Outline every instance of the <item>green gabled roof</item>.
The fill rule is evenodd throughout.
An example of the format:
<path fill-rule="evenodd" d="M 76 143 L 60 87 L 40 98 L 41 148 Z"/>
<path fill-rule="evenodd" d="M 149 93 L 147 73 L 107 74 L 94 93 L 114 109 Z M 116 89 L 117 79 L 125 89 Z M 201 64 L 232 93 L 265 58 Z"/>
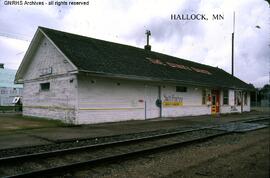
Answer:
<path fill-rule="evenodd" d="M 43 33 L 47 36 L 78 69 L 80 71 L 88 71 L 92 73 L 124 76 L 126 77 L 131 76 L 139 78 L 145 78 L 152 79 L 156 81 L 167 81 L 186 84 L 227 88 L 252 89 L 249 85 L 237 78 L 232 76 L 228 73 L 221 69 L 197 63 L 156 52 L 130 46 L 96 39 L 77 35 L 41 27 L 39 27 Z M 177 68 L 169 65 L 179 65 L 184 66 L 189 69 Z M 155 64 L 151 61 L 157 61 L 163 64 Z M 206 71 L 207 72 L 196 72 L 198 69 Z"/>

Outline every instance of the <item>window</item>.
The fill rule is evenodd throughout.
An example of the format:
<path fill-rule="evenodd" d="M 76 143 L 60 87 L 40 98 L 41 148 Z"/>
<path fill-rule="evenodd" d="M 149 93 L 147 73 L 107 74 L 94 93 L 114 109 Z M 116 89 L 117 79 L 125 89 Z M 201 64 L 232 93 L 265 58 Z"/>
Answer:
<path fill-rule="evenodd" d="M 176 86 L 176 92 L 187 92 L 187 87 L 180 86 Z"/>
<path fill-rule="evenodd" d="M 202 103 L 203 105 L 206 104 L 206 90 L 204 88 L 202 91 Z"/>
<path fill-rule="evenodd" d="M 17 92 L 16 88 L 13 88 L 13 90 L 10 90 L 10 94 L 12 94 L 16 95 L 17 93 Z"/>
<path fill-rule="evenodd" d="M 202 104 L 205 105 L 205 104 L 210 105 L 211 101 L 211 94 L 209 89 L 205 88 L 206 89 L 202 89 Z"/>
<path fill-rule="evenodd" d="M 40 86 L 41 91 L 46 91 L 50 90 L 50 83 L 41 83 Z"/>
<path fill-rule="evenodd" d="M 1 94 L 8 94 L 8 91 L 4 89 L 2 89 L 1 92 Z"/>
<path fill-rule="evenodd" d="M 247 92 L 243 92 L 244 98 L 244 105 L 247 105 L 247 100 L 248 102 L 247 96 Z"/>
<path fill-rule="evenodd" d="M 235 101 L 234 99 L 235 102 L 235 105 L 240 106 L 241 104 L 241 95 L 240 91 L 235 91 L 235 96 L 234 94 L 235 98 L 234 97 Z"/>
<path fill-rule="evenodd" d="M 228 90 L 223 90 L 223 105 L 228 105 L 228 97 L 229 99 L 228 94 Z"/>

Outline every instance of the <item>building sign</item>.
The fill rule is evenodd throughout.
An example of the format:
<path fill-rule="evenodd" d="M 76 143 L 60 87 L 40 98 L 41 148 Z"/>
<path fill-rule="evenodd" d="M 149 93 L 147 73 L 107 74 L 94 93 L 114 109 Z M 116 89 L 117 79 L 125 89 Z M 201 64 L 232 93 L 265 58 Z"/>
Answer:
<path fill-rule="evenodd" d="M 40 69 L 40 76 L 48 75 L 52 74 L 52 67 L 50 67 L 46 68 Z"/>
<path fill-rule="evenodd" d="M 163 65 L 165 66 L 167 64 L 165 64 L 158 59 L 145 58 L 147 59 L 152 63 L 154 64 Z"/>
<path fill-rule="evenodd" d="M 208 71 L 203 69 L 199 69 L 194 67 L 191 67 L 193 70 L 199 73 L 205 73 L 203 74 L 213 75 Z"/>
<path fill-rule="evenodd" d="M 186 70 L 193 71 L 200 73 L 211 75 L 213 74 L 211 73 L 210 72 L 206 70 L 193 67 L 191 67 L 180 64 L 168 62 L 164 62 L 159 59 L 145 58 L 147 59 L 153 64 L 161 65 L 166 66 L 168 66 L 174 68 Z"/>
<path fill-rule="evenodd" d="M 183 106 L 183 97 L 176 96 L 172 95 L 164 95 L 163 106 L 164 107 L 172 107 Z"/>
<path fill-rule="evenodd" d="M 174 63 L 166 62 L 167 65 L 174 68 L 183 69 L 192 71 L 192 69 L 184 65 Z"/>

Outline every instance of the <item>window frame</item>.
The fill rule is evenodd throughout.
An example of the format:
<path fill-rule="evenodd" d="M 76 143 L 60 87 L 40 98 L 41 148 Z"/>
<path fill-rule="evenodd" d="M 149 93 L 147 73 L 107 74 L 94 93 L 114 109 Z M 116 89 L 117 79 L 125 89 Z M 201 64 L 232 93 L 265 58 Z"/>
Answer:
<path fill-rule="evenodd" d="M 243 93 L 244 106 L 247 106 L 248 104 L 248 93 L 246 91 L 244 92 Z"/>
<path fill-rule="evenodd" d="M 229 105 L 229 90 L 223 90 L 223 105 Z M 227 93 L 227 96 L 224 95 L 224 93 Z M 226 98 L 227 102 L 226 103 L 224 102 Z"/>
<path fill-rule="evenodd" d="M 50 91 L 50 82 L 43 82 L 45 83 L 40 83 L 40 91 Z"/>
<path fill-rule="evenodd" d="M 206 105 L 207 103 L 207 94 L 206 89 L 202 89 L 202 105 Z"/>

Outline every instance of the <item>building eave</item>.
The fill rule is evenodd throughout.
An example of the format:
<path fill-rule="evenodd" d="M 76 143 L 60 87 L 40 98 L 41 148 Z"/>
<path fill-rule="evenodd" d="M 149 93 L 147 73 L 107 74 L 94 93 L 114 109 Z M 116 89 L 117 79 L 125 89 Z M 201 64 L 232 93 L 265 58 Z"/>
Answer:
<path fill-rule="evenodd" d="M 40 30 L 37 30 L 34 35 L 33 39 L 32 39 L 28 48 L 18 69 L 16 73 L 14 83 L 20 84 L 24 83 L 23 82 L 22 76 L 24 72 L 26 67 L 27 67 L 27 63 L 28 63 L 33 52 L 36 48 L 38 46 L 39 42 L 40 41 L 42 37 L 39 31 Z"/>
<path fill-rule="evenodd" d="M 235 87 L 236 86 L 228 87 L 229 86 L 212 85 L 205 83 L 201 83 L 190 81 L 181 80 L 167 79 L 156 78 L 139 76 L 131 75 L 116 74 L 110 73 L 99 72 L 84 70 L 73 71 L 76 73 L 80 74 L 84 73 L 90 76 L 97 77 L 101 77 L 119 79 L 123 79 L 139 81 L 151 82 L 163 84 L 183 85 L 198 87 L 212 88 L 221 89 L 225 89 L 244 90 L 248 90 L 250 89 Z"/>

